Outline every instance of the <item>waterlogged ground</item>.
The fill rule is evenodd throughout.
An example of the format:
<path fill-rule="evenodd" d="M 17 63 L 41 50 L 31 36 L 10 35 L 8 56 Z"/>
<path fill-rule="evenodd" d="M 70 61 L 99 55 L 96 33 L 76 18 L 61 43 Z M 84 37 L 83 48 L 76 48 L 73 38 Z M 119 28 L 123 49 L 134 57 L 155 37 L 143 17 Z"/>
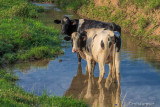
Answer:
<path fill-rule="evenodd" d="M 97 84 L 99 73 L 99 69 L 97 64 L 94 73 L 94 77 L 89 78 L 85 70 L 86 61 L 82 60 L 82 64 L 78 66 L 77 55 L 71 52 L 71 47 L 70 43 L 63 43 L 64 48 L 63 49 L 65 53 L 64 55 L 59 55 L 58 57 L 51 60 L 43 60 L 35 62 L 27 63 L 17 64 L 8 68 L 8 71 L 11 71 L 19 76 L 19 81 L 17 81 L 17 85 L 18 85 L 28 92 L 32 92 L 38 95 L 42 95 L 45 90 L 49 95 L 64 96 L 62 95 L 68 96 L 72 95 L 73 97 L 78 98 L 84 99 L 89 105 L 94 106 L 106 107 L 117 106 L 122 104 L 126 107 L 159 107 L 160 103 L 160 53 L 159 49 L 155 48 L 151 48 L 150 46 L 145 46 L 141 42 L 134 39 L 129 38 L 129 35 L 123 33 L 123 43 L 121 53 L 121 85 L 119 86 L 114 83 L 109 83 L 106 79 L 108 75 L 108 66 L 106 66 L 106 71 L 105 78 L 101 84 Z M 39 20 L 43 21 L 46 25 L 50 26 L 54 26 L 53 19 L 61 19 L 65 15 L 66 15 L 72 18 L 80 18 L 72 13 L 71 13 L 58 9 L 55 5 L 47 4 L 40 4 L 34 3 L 37 5 L 41 5 L 46 8 L 46 12 L 42 14 Z M 56 28 L 60 29 L 60 26 L 56 26 Z"/>

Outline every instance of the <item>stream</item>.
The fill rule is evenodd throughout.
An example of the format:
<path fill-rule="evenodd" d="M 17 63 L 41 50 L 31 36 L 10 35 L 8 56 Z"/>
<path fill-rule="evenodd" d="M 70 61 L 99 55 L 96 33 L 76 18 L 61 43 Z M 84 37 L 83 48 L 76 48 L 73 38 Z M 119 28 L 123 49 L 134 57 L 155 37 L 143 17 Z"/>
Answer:
<path fill-rule="evenodd" d="M 61 45 L 63 45 L 63 49 L 65 53 L 64 55 L 60 55 L 55 58 L 51 59 L 46 59 L 38 61 L 26 63 L 16 64 L 8 68 L 8 70 L 14 73 L 19 76 L 19 80 L 15 83 L 21 87 L 27 92 L 35 93 L 37 95 L 42 95 L 45 91 L 48 95 L 63 96 L 71 96 L 75 98 L 82 99 L 91 106 L 106 107 L 115 107 L 122 104 L 125 107 L 160 107 L 160 50 L 147 45 L 144 47 L 142 43 L 134 38 L 132 38 L 127 34 L 122 34 L 122 38 L 123 44 L 122 42 L 121 57 L 121 65 L 120 69 L 121 75 L 121 85 L 119 86 L 115 83 L 107 83 L 106 79 L 108 75 L 109 68 L 107 64 L 104 71 L 106 71 L 105 76 L 101 85 L 98 85 L 99 69 L 97 63 L 96 65 L 93 77 L 89 78 L 85 68 L 87 62 L 83 59 L 81 65 L 78 65 L 77 54 L 72 53 L 72 47 L 70 42 L 65 42 Z M 55 19 L 61 19 L 64 15 L 68 16 L 73 19 L 76 18 L 81 18 L 73 13 L 59 9 L 59 8 L 52 4 L 43 4 L 33 3 L 36 5 L 40 5 L 45 7 L 46 11 L 40 15 L 40 17 L 38 20 L 42 21 L 45 25 L 53 27 L 60 30 L 60 25 L 55 25 L 53 21 Z"/>

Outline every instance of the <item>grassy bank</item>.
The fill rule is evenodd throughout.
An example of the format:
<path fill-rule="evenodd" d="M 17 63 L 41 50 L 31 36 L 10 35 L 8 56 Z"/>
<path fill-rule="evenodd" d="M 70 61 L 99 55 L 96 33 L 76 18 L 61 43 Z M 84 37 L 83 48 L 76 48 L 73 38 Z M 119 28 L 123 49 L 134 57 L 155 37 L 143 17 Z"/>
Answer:
<path fill-rule="evenodd" d="M 144 41 L 148 43 L 152 44 L 156 46 L 160 45 L 160 19 L 159 15 L 160 9 L 160 1 L 158 0 L 152 1 L 154 0 L 129 0 L 131 1 L 125 0 L 91 0 L 89 1 L 85 0 L 81 0 L 77 1 L 77 3 L 72 0 L 56 0 L 57 4 L 66 9 L 73 10 L 77 12 L 80 15 L 84 17 L 102 21 L 105 21 L 114 22 L 118 24 L 122 27 L 123 32 L 129 32 L 132 36 L 136 37 L 140 40 L 144 42 Z"/>
<path fill-rule="evenodd" d="M 15 82 L 18 78 L 18 77 L 11 75 L 13 74 L 8 73 L 5 71 L 0 70 L 0 106 L 3 107 L 29 107 L 33 106 L 48 107 L 84 107 L 88 106 L 83 102 L 78 100 L 76 100 L 70 97 L 63 97 L 49 96 L 44 92 L 45 93 L 41 96 L 36 96 L 36 95 L 24 92 L 22 89 L 16 86 L 15 87 L 14 80 Z"/>
<path fill-rule="evenodd" d="M 0 5 L 0 24 L 0 64 L 1 66 L 7 64 L 15 63 L 17 61 L 23 61 L 34 60 L 51 57 L 61 52 L 61 51 L 60 41 L 58 36 L 60 32 L 53 28 L 47 27 L 40 22 L 39 22 L 34 19 L 38 18 L 38 13 L 44 11 L 43 7 L 38 7 L 33 5 L 25 0 L 14 0 L 14 2 L 11 0 L 0 0 L 1 4 Z"/>
<path fill-rule="evenodd" d="M 48 27 L 44 25 L 41 22 L 34 20 L 38 18 L 39 13 L 44 11 L 43 7 L 38 7 L 33 5 L 26 0 L 0 0 L 0 55 L 0 66 L 8 64 L 14 63 L 17 61 L 22 61 L 37 60 L 39 59 L 52 57 L 57 54 L 61 53 L 61 49 L 59 33 L 56 29 Z M 76 100 L 71 97 L 62 97 L 50 96 L 46 94 L 46 92 L 41 96 L 37 96 L 33 93 L 28 93 L 24 92 L 21 88 L 16 86 L 14 82 L 18 80 L 18 77 L 13 74 L 10 73 L 0 69 L 0 107 L 29 107 L 33 106 L 50 107 L 56 106 L 57 107 L 84 107 L 88 106 L 83 102 L 78 100 Z"/>

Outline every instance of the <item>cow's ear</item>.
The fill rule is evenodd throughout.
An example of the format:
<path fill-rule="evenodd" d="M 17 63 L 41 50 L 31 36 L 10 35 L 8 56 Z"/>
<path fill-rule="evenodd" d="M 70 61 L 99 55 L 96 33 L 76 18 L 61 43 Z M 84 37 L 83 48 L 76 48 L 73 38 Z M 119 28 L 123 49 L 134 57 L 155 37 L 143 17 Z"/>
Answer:
<path fill-rule="evenodd" d="M 54 23 L 59 24 L 61 23 L 61 20 L 54 20 Z"/>
<path fill-rule="evenodd" d="M 72 25 L 76 25 L 77 24 L 76 20 L 72 20 Z"/>
<path fill-rule="evenodd" d="M 68 41 L 72 39 L 71 38 L 70 36 L 66 36 L 65 35 L 64 40 Z"/>

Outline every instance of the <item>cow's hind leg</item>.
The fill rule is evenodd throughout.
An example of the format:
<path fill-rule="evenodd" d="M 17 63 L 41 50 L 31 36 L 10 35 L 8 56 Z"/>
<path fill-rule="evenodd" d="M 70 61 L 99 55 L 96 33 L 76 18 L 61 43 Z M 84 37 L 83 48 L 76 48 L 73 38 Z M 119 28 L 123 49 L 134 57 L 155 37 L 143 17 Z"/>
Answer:
<path fill-rule="evenodd" d="M 92 62 L 91 58 L 86 58 L 87 60 L 87 70 L 89 74 L 89 76 L 94 74 L 92 72 L 92 67 L 91 60 Z"/>
<path fill-rule="evenodd" d="M 100 71 L 99 74 L 99 78 L 98 82 L 99 84 L 102 80 L 104 76 L 105 72 L 105 64 L 103 63 L 99 63 L 99 67 Z"/>
<path fill-rule="evenodd" d="M 115 63 L 116 71 L 116 75 L 118 83 L 119 85 L 120 83 L 120 78 L 121 80 L 120 73 L 120 52 L 116 52 L 115 59 Z"/>
<path fill-rule="evenodd" d="M 108 76 L 106 80 L 105 87 L 108 88 L 112 82 L 113 81 L 112 76 L 112 63 L 109 63 L 109 72 Z"/>

